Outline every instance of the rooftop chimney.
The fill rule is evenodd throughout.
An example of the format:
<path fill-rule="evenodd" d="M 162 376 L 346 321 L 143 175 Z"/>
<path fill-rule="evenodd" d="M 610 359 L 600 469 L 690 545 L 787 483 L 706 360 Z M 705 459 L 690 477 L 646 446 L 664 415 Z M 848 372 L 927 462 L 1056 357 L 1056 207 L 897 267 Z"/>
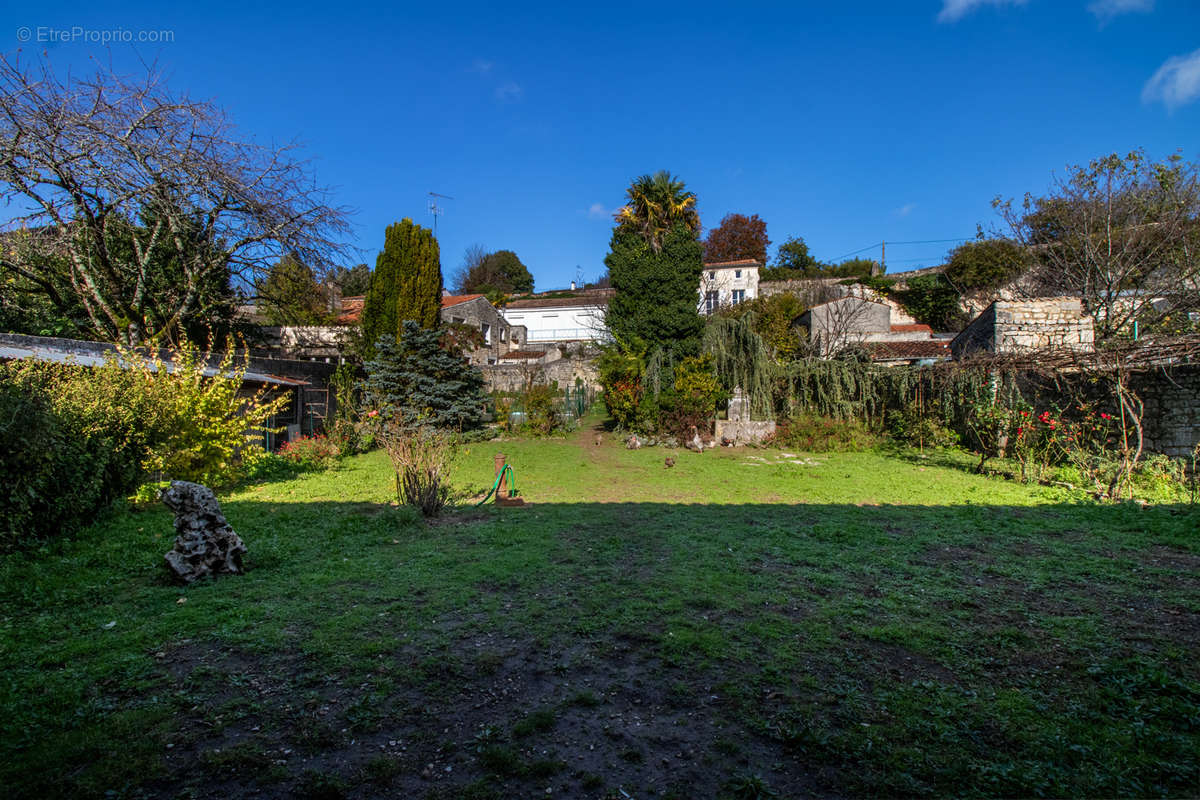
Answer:
<path fill-rule="evenodd" d="M 575 290 L 577 288 L 576 286 L 576 282 L 571 280 L 570 287 L 571 290 Z"/>

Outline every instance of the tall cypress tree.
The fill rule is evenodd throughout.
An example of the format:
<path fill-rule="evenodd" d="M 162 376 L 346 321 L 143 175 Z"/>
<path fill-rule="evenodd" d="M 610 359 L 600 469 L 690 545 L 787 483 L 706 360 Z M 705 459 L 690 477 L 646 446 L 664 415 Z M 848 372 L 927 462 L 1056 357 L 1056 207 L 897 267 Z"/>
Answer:
<path fill-rule="evenodd" d="M 618 339 L 628 342 L 636 338 L 646 343 L 651 351 L 658 348 L 676 359 L 697 354 L 704 324 L 698 313 L 698 290 L 702 268 L 702 245 L 689 225 L 676 221 L 663 238 L 660 250 L 656 251 L 648 240 L 630 225 L 619 225 L 613 232 L 609 255 L 604 259 L 615 291 L 606 315 L 607 326 Z"/>
<path fill-rule="evenodd" d="M 406 218 L 387 227 L 383 252 L 379 254 L 365 299 L 361 321 L 368 358 L 373 355 L 375 342 L 383 335 L 400 337 L 404 320 L 416 321 L 424 329 L 438 328 L 442 286 L 439 247 L 431 232 Z"/>

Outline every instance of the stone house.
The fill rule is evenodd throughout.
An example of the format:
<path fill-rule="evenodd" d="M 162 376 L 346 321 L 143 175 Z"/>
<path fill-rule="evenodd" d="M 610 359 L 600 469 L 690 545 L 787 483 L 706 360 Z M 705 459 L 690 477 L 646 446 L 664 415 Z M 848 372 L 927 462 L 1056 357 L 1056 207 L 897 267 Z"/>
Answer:
<path fill-rule="evenodd" d="M 467 354 L 469 362 L 477 365 L 496 364 L 509 352 L 519 350 L 527 343 L 527 328 L 522 325 L 511 325 L 497 309 L 481 294 L 455 295 L 443 294 L 440 315 L 443 324 L 465 325 L 481 332 L 484 344 Z"/>
<path fill-rule="evenodd" d="M 799 317 L 797 321 L 800 331 L 819 355 L 828 356 L 849 347 L 862 345 L 871 353 L 873 360 L 889 364 L 919 363 L 948 359 L 949 353 L 945 339 L 935 337 L 930 326 L 913 322 L 896 322 L 893 318 L 894 309 L 891 304 L 857 296 L 849 296 L 814 306 Z"/>
<path fill-rule="evenodd" d="M 470 363 L 478 365 L 497 364 L 504 355 L 513 350 L 520 350 L 526 345 L 527 331 L 523 325 L 512 325 L 504 317 L 482 294 L 452 295 L 444 291 L 441 301 L 440 317 L 443 323 L 464 325 L 479 331 L 484 343 L 466 355 Z M 360 322 L 365 297 L 357 296 L 342 298 L 342 311 L 336 321 L 343 331 Z"/>
<path fill-rule="evenodd" d="M 1084 314 L 1082 300 L 1077 297 L 1055 297 L 1023 300 L 996 300 L 988 306 L 961 332 L 951 341 L 950 346 L 954 359 L 959 360 L 976 353 L 1007 354 L 1053 349 L 1087 352 L 1094 348 L 1094 323 L 1092 318 Z"/>

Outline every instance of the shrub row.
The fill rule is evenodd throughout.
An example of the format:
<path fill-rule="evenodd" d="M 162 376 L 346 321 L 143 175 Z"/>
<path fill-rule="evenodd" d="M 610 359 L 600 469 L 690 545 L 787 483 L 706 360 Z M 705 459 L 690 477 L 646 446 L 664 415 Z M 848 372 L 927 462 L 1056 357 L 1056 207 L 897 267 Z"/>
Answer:
<path fill-rule="evenodd" d="M 229 350 L 216 366 L 217 377 L 206 377 L 208 359 L 194 346 L 186 346 L 170 354 L 168 362 L 122 350 L 100 368 L 22 361 L 0 366 L 0 549 L 10 549 L 63 534 L 90 520 L 114 499 L 128 495 L 147 480 L 191 480 L 222 487 L 240 480 L 264 452 L 255 444 L 266 421 L 287 399 L 268 400 L 262 393 L 247 398 L 242 391 L 244 365 L 237 366 Z"/>

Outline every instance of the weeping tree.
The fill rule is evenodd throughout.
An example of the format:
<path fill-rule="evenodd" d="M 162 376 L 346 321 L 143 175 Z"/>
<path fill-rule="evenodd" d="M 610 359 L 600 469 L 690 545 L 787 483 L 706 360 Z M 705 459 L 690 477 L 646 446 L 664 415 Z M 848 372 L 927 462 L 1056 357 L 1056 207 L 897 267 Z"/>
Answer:
<path fill-rule="evenodd" d="M 756 315 L 752 312 L 736 317 L 713 316 L 705 327 L 702 345 L 703 352 L 712 356 L 714 369 L 723 389 L 730 394 L 739 386 L 750 403 L 750 412 L 761 419 L 774 415 L 773 388 L 780 371 L 779 365 L 773 360 L 763 340 L 755 331 Z"/>

